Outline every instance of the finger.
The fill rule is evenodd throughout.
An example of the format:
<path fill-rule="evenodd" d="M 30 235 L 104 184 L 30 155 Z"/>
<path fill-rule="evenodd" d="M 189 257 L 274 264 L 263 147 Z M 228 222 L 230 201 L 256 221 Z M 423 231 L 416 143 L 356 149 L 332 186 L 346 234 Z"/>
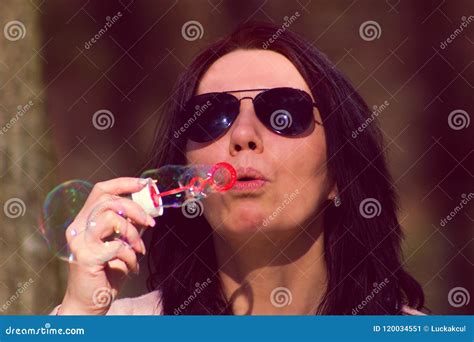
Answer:
<path fill-rule="evenodd" d="M 96 221 L 91 221 L 95 224 L 89 228 L 88 233 L 92 235 L 91 243 L 96 243 L 114 234 L 118 235 L 122 239 L 126 242 L 135 250 L 139 253 L 145 254 L 145 247 L 136 227 L 124 218 L 111 210 L 107 210 L 97 217 Z"/>
<path fill-rule="evenodd" d="M 122 261 L 127 267 L 130 270 L 137 272 L 138 268 L 136 255 L 133 249 L 125 242 L 121 240 L 113 240 L 115 241 L 110 241 L 85 245 L 83 244 L 74 244 L 71 250 L 74 256 L 74 264 L 90 267 L 98 266 L 102 267 L 108 265 L 120 265 Z"/>
<path fill-rule="evenodd" d="M 130 199 L 117 196 L 107 195 L 102 196 L 89 215 L 89 220 L 94 220 L 94 216 L 104 211 L 108 210 L 112 210 L 120 215 L 130 219 L 136 223 L 140 224 L 144 226 L 155 226 L 155 221 L 152 216 L 147 214 L 141 206 Z"/>
<path fill-rule="evenodd" d="M 117 270 L 127 273 L 126 271 L 138 272 L 138 266 L 136 254 L 133 251 L 126 243 L 120 240 L 113 241 L 107 241 L 95 246 L 92 254 L 90 249 L 82 248 L 77 251 L 75 255 L 77 255 L 77 259 L 75 260 L 78 264 L 90 267 L 97 266 L 108 266 Z M 123 263 L 126 267 L 126 270 L 122 267 Z"/>
<path fill-rule="evenodd" d="M 78 214 L 75 219 L 76 226 L 75 230 L 81 231 L 83 226 L 84 228 L 87 223 L 87 216 L 89 215 L 90 209 L 96 206 L 97 199 L 104 195 L 116 195 L 124 193 L 133 193 L 142 190 L 146 185 L 148 181 L 146 179 L 127 177 L 121 177 L 123 178 L 118 178 L 107 181 L 101 182 L 95 184 L 84 205 Z"/>
<path fill-rule="evenodd" d="M 110 265 L 115 265 L 114 261 L 119 260 L 126 264 L 128 270 L 137 273 L 139 269 L 137 257 L 135 253 L 125 244 L 121 241 L 112 241 L 104 243 L 104 252 L 103 256 L 107 258 L 106 262 Z"/>
<path fill-rule="evenodd" d="M 140 190 L 147 184 L 147 180 L 145 179 L 129 177 L 122 177 L 100 182 L 95 184 L 92 191 L 96 195 L 105 193 L 119 195 L 119 194 L 132 193 Z"/>

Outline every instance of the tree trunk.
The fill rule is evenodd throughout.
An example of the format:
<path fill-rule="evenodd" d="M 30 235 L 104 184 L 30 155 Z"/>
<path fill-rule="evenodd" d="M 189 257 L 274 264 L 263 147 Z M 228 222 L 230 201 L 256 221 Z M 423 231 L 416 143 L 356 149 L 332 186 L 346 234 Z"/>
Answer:
<path fill-rule="evenodd" d="M 41 76 L 42 53 L 39 20 L 40 13 L 32 2 L 9 0 L 3 0 L 0 13 L 0 187 L 0 314 L 43 314 L 60 301 L 61 285 L 59 268 L 66 266 L 52 256 L 39 228 L 39 220 L 43 201 L 46 193 L 52 188 L 55 166 L 49 137 L 50 127 L 43 102 Z"/>

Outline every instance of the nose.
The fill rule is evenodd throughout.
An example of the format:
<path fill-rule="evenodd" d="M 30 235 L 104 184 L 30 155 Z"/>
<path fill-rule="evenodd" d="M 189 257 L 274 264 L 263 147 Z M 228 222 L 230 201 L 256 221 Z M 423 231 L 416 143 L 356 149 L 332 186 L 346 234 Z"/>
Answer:
<path fill-rule="evenodd" d="M 257 153 L 263 153 L 263 143 L 261 135 L 262 129 L 261 124 L 255 114 L 251 98 L 246 97 L 241 99 L 240 104 L 240 112 L 236 120 L 232 126 L 230 134 L 230 155 L 235 156 L 242 151 L 253 151 Z"/>

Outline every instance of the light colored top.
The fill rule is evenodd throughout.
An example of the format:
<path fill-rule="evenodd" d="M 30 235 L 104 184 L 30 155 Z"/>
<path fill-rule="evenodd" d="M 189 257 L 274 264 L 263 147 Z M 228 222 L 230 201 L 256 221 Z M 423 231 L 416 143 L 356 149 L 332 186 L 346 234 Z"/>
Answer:
<path fill-rule="evenodd" d="M 132 298 L 124 298 L 115 300 L 111 305 L 106 315 L 162 315 L 162 309 L 159 291 L 155 290 L 141 296 Z M 404 315 L 425 315 L 424 313 L 404 305 L 402 311 Z M 59 305 L 54 308 L 50 315 L 56 315 Z"/>

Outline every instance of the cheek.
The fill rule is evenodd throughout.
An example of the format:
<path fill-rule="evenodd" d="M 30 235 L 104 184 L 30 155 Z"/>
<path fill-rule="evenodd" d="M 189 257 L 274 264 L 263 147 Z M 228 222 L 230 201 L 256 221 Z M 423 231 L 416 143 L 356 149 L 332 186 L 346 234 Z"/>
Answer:
<path fill-rule="evenodd" d="M 204 144 L 192 142 L 188 141 L 185 154 L 188 164 L 198 164 L 213 165 L 226 159 L 226 149 L 224 148 L 223 139 L 220 139 L 219 141 L 208 144 Z"/>
<path fill-rule="evenodd" d="M 327 164 L 325 143 L 321 142 L 321 140 L 314 137 L 312 137 L 298 146 L 297 151 L 299 152 L 291 154 L 291 159 L 285 164 L 290 166 L 292 170 L 288 170 L 289 177 L 293 176 L 294 180 L 298 185 L 300 189 L 305 189 L 312 193 L 323 194 L 327 188 Z"/>
<path fill-rule="evenodd" d="M 326 182 L 327 169 L 326 146 L 324 131 L 317 127 L 312 133 L 306 137 L 295 139 L 278 139 L 275 144 L 269 146 L 269 153 L 272 157 L 274 166 L 278 171 L 280 180 L 284 180 L 285 183 L 299 189 L 310 188 L 314 191 L 316 186 L 320 190 L 315 192 L 322 192 L 321 183 Z"/>
<path fill-rule="evenodd" d="M 186 152 L 185 154 L 188 164 L 205 164 L 207 163 L 206 156 L 207 154 L 202 151 L 207 149 L 205 148 L 194 148 L 194 146 L 198 144 L 194 143 L 189 143 L 189 141 L 186 148 Z"/>
<path fill-rule="evenodd" d="M 326 162 L 326 153 L 324 137 L 310 136 L 303 139 L 293 146 L 291 152 L 288 150 L 280 154 L 282 160 L 276 161 L 276 165 L 279 166 L 278 179 L 278 183 L 275 191 L 273 204 L 273 208 L 284 207 L 285 215 L 281 215 L 281 221 L 287 220 L 288 225 L 292 222 L 297 224 L 301 224 L 309 217 L 315 214 L 325 201 L 327 197 L 329 189 Z"/>

